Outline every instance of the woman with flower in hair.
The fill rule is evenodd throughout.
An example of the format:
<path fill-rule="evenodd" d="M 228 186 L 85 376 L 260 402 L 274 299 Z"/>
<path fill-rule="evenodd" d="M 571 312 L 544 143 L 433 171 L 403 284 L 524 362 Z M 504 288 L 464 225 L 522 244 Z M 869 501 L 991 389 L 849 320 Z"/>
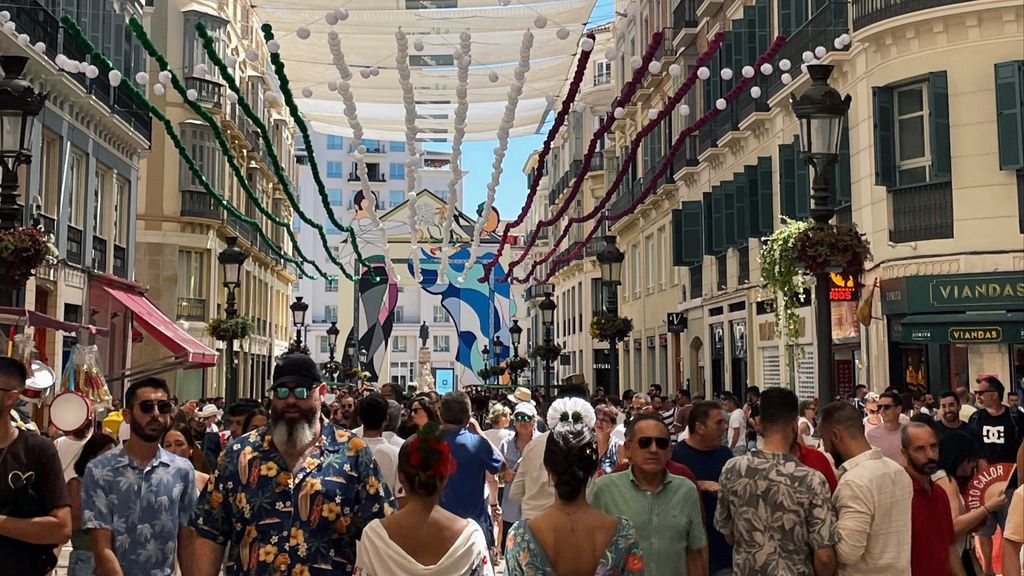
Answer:
<path fill-rule="evenodd" d="M 428 576 L 495 576 L 484 533 L 476 522 L 458 517 L 440 507 L 439 502 L 445 484 L 456 466 L 443 432 L 435 422 L 429 422 L 400 448 L 398 459 L 399 482 L 407 495 L 399 511 L 383 519 L 373 521 L 365 527 L 356 549 L 355 576 L 380 576 L 403 575 Z"/>
<path fill-rule="evenodd" d="M 542 574 L 548 576 L 641 576 L 645 574 L 643 554 L 631 524 L 626 518 L 610 516 L 589 505 L 586 496 L 586 486 L 598 469 L 600 457 L 594 432 L 595 412 L 586 401 L 578 398 L 566 398 L 555 401 L 547 412 L 547 422 L 551 432 L 547 437 L 544 455 L 544 465 L 556 491 L 555 501 L 547 511 L 529 520 L 515 523 L 508 535 L 505 548 L 505 576 L 529 576 Z"/>

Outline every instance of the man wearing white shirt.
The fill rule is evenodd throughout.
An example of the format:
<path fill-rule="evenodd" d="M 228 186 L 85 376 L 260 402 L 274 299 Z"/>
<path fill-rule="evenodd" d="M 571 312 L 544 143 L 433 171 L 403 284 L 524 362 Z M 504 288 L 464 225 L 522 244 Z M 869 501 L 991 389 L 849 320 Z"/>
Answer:
<path fill-rule="evenodd" d="M 741 456 L 747 452 L 746 437 L 746 423 L 747 417 L 743 410 L 739 408 L 736 398 L 732 394 L 723 395 L 723 401 L 726 409 L 729 413 L 726 445 L 732 450 L 734 456 Z"/>
<path fill-rule="evenodd" d="M 357 411 L 358 417 L 362 425 L 361 436 L 370 449 L 381 471 L 381 475 L 385 483 L 389 486 L 397 498 L 405 495 L 399 493 L 401 487 L 398 481 L 398 459 L 399 449 L 383 437 L 383 430 L 388 417 L 388 401 L 378 393 L 371 393 L 359 400 Z"/>
<path fill-rule="evenodd" d="M 846 402 L 834 402 L 821 410 L 819 430 L 825 449 L 832 457 L 838 469 L 838 485 L 833 496 L 837 517 L 838 542 L 835 547 L 839 576 L 911 574 L 911 506 L 913 499 L 913 486 L 910 478 L 902 467 L 869 443 L 865 437 L 861 415 L 856 407 Z"/>

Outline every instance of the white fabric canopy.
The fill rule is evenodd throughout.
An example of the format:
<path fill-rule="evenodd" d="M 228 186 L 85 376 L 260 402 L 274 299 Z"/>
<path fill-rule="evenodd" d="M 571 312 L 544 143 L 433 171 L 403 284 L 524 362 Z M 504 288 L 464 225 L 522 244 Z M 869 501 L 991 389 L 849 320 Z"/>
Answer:
<path fill-rule="evenodd" d="M 405 112 L 395 64 L 396 44 L 394 34 L 400 26 L 412 45 L 422 41 L 422 51 L 410 50 L 410 64 L 421 140 L 447 140 L 452 137 L 457 80 L 452 54 L 459 47 L 460 33 L 467 29 L 472 35 L 466 140 L 492 140 L 501 120 L 524 32 L 531 29 L 535 37 L 525 84 L 511 132 L 512 136 L 534 133 L 549 109 L 546 97 L 558 95 L 569 78 L 583 28 L 593 8 L 594 0 L 557 0 L 500 6 L 496 0 L 353 0 L 343 4 L 350 16 L 333 27 L 328 25 L 323 16 L 339 7 L 339 0 L 304 0 L 300 8 L 293 3 L 280 1 L 255 7 L 259 18 L 273 25 L 293 92 L 304 115 L 318 130 L 351 135 L 339 94 L 329 91 L 328 82 L 340 80 L 327 40 L 330 29 L 338 30 L 345 59 L 353 73 L 350 83 L 360 121 L 368 137 L 392 140 L 405 139 Z M 363 79 L 358 70 L 378 66 L 380 75 Z M 311 36 L 304 41 L 294 34 L 301 26 L 310 29 Z M 569 36 L 563 40 L 555 36 L 560 27 L 568 28 Z M 542 30 L 535 26 L 538 15 L 548 19 Z M 313 91 L 311 99 L 300 96 L 305 87 Z M 491 71 L 498 75 L 497 83 L 490 80 Z M 426 10 L 419 6 L 441 6 Z"/>

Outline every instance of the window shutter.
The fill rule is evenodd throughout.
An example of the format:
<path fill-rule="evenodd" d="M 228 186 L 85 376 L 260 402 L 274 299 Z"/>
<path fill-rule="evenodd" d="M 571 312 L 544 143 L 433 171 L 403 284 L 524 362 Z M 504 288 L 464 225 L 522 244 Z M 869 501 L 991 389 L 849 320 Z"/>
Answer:
<path fill-rule="evenodd" d="M 706 192 L 702 194 L 702 212 L 703 234 L 703 253 L 707 255 L 713 254 L 712 246 L 713 244 L 713 208 L 712 193 Z"/>
<path fill-rule="evenodd" d="M 736 210 L 735 209 L 735 183 L 731 181 L 722 183 L 723 207 L 724 241 L 724 246 L 728 247 L 737 246 Z"/>
<path fill-rule="evenodd" d="M 778 4 L 779 24 L 779 32 L 784 35 L 788 35 L 795 29 L 794 24 L 794 10 L 798 0 L 779 0 Z"/>
<path fill-rule="evenodd" d="M 682 265 L 691 265 L 701 263 L 703 255 L 702 230 L 702 201 L 688 201 L 682 203 Z"/>
<path fill-rule="evenodd" d="M 793 145 L 779 145 L 780 187 L 781 214 L 792 219 L 797 219 L 796 192 L 796 172 L 794 158 L 795 155 Z"/>
<path fill-rule="evenodd" d="M 760 212 L 758 216 L 759 226 L 759 233 L 762 235 L 769 235 L 774 231 L 775 217 L 773 202 L 772 158 L 770 157 L 759 157 L 757 165 L 757 174 L 759 205 Z"/>
<path fill-rule="evenodd" d="M 725 248 L 725 230 L 724 207 L 724 194 L 721 186 L 716 186 L 712 188 L 712 254 L 719 254 L 723 252 Z"/>
<path fill-rule="evenodd" d="M 748 237 L 761 237 L 759 183 L 757 165 L 744 166 L 744 173 L 745 189 L 747 197 L 746 207 L 748 220 L 747 225 Z"/>
<path fill-rule="evenodd" d="M 719 51 L 720 60 L 718 68 L 714 71 L 714 75 L 712 79 L 716 80 L 720 87 L 719 93 L 716 98 L 721 97 L 730 90 L 736 77 L 739 76 L 739 70 L 734 70 L 734 75 L 733 80 L 726 81 L 721 79 L 720 72 L 723 68 L 728 67 L 732 68 L 734 65 L 734 56 L 736 44 L 736 34 L 732 30 L 725 33 L 725 41 Z"/>
<path fill-rule="evenodd" d="M 946 71 L 929 73 L 929 111 L 931 118 L 931 169 L 930 180 L 947 180 L 951 178 L 951 155 L 948 96 L 948 81 Z"/>
<path fill-rule="evenodd" d="M 796 217 L 799 219 L 808 219 L 810 212 L 810 185 L 807 162 L 803 159 L 800 150 L 801 146 L 799 136 L 796 136 L 792 145 L 795 166 L 796 180 Z"/>
<path fill-rule="evenodd" d="M 748 244 L 747 240 L 749 236 L 747 205 L 747 185 L 744 172 L 740 172 L 733 175 L 733 181 L 735 189 L 734 199 L 735 207 L 735 217 L 736 245 L 740 246 Z"/>
<path fill-rule="evenodd" d="M 852 199 L 851 194 L 851 166 L 849 132 L 844 119 L 840 147 L 840 151 L 837 163 L 834 172 L 834 178 L 833 189 L 835 195 L 833 199 L 833 206 L 837 208 L 851 204 Z"/>
<path fill-rule="evenodd" d="M 875 157 L 875 184 L 888 187 L 896 186 L 896 164 L 894 130 L 894 111 L 892 90 L 887 87 L 873 87 L 874 112 L 873 117 Z"/>
<path fill-rule="evenodd" d="M 1015 170 L 1024 168 L 1024 86 L 1024 61 L 995 63 L 996 120 L 997 129 L 999 164 L 1001 170 Z"/>
<path fill-rule="evenodd" d="M 685 265 L 683 252 L 684 248 L 683 209 L 673 209 L 671 213 L 671 230 L 672 252 L 672 266 L 681 266 Z"/>
<path fill-rule="evenodd" d="M 757 0 L 756 7 L 756 20 L 752 29 L 756 31 L 754 54 L 750 64 L 754 65 L 758 55 L 766 51 L 771 43 L 772 28 L 771 27 L 770 16 L 771 8 L 768 0 Z"/>

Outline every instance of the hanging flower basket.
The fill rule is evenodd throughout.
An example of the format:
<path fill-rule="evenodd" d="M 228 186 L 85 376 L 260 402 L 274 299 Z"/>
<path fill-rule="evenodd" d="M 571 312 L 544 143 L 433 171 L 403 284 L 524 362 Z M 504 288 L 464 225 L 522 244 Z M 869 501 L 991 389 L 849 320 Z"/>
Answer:
<path fill-rule="evenodd" d="M 349 367 L 343 367 L 340 373 L 341 377 L 346 380 L 362 380 L 369 377 L 369 372 L 357 368 Z"/>
<path fill-rule="evenodd" d="M 0 278 L 0 282 L 12 288 L 20 288 L 32 276 L 35 269 L 45 264 L 52 265 L 56 264 L 59 254 L 53 242 L 53 237 L 34 227 L 17 227 L 10 230 L 0 231 L 0 268 L 4 271 Z"/>
<path fill-rule="evenodd" d="M 520 356 L 515 356 L 517 357 L 511 359 L 506 362 L 506 367 L 509 371 L 514 372 L 521 372 L 529 368 L 529 362 L 527 359 Z"/>
<path fill-rule="evenodd" d="M 837 270 L 845 278 L 851 278 L 858 284 L 864 270 L 864 263 L 872 258 L 869 242 L 864 235 L 860 233 L 855 224 L 843 224 L 835 226 L 809 226 L 797 237 L 794 246 L 796 260 L 812 275 Z"/>
<path fill-rule="evenodd" d="M 492 378 L 496 378 L 500 377 L 505 373 L 506 369 L 504 366 L 494 366 L 492 367 L 486 367 L 481 369 L 477 371 L 478 376 L 482 379 L 486 381 Z"/>
<path fill-rule="evenodd" d="M 602 342 L 623 341 L 628 338 L 634 327 L 631 318 L 610 315 L 606 314 L 595 315 L 590 324 L 590 334 L 592 338 Z"/>
<path fill-rule="evenodd" d="M 556 344 L 552 345 L 545 345 L 541 344 L 532 348 L 529 355 L 533 358 L 543 361 L 555 362 L 559 358 L 562 352 L 562 347 Z"/>
<path fill-rule="evenodd" d="M 214 318 L 208 324 L 207 331 L 210 336 L 219 341 L 236 340 L 243 340 L 251 334 L 253 327 L 253 323 L 251 319 L 247 317 L 239 317 L 231 319 Z"/>

